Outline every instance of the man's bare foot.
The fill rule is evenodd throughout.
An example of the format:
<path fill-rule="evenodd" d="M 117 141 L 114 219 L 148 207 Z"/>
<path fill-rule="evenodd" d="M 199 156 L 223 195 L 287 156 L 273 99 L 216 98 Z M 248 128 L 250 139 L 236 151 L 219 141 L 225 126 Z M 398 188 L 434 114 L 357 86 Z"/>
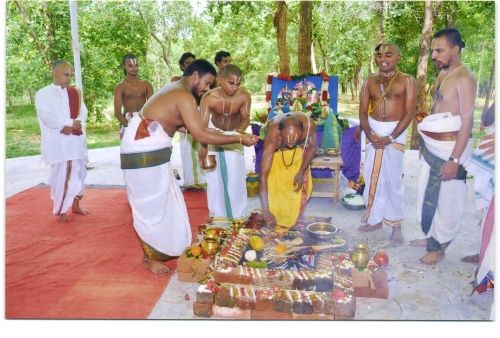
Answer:
<path fill-rule="evenodd" d="M 383 224 L 384 223 L 380 222 L 374 225 L 367 224 L 359 227 L 358 230 L 361 232 L 367 232 L 377 230 L 382 228 Z"/>
<path fill-rule="evenodd" d="M 427 244 L 427 239 L 416 239 L 411 241 L 410 242 L 410 246 L 419 247 L 425 247 Z"/>
<path fill-rule="evenodd" d="M 85 209 L 80 207 L 79 204 L 79 200 L 75 198 L 73 203 L 72 206 L 72 212 L 76 214 L 85 215 L 89 214 L 89 211 Z"/>
<path fill-rule="evenodd" d="M 70 221 L 70 219 L 66 213 L 64 213 L 60 214 L 57 218 L 57 222 L 59 223 L 61 223 L 65 222 Z"/>
<path fill-rule="evenodd" d="M 162 262 L 155 260 L 150 259 L 146 257 L 144 257 L 143 262 L 143 266 L 151 271 L 155 274 L 163 276 L 165 276 L 171 273 L 172 269 L 162 263 Z"/>
<path fill-rule="evenodd" d="M 401 225 L 397 226 L 392 227 L 392 231 L 391 238 L 393 245 L 397 246 L 402 244 L 404 240 L 403 239 L 401 228 Z"/>
<path fill-rule="evenodd" d="M 479 254 L 474 254 L 476 255 L 471 255 L 463 257 L 461 260 L 461 262 L 469 263 L 473 263 L 475 264 L 479 263 Z"/>
<path fill-rule="evenodd" d="M 440 251 L 431 251 L 433 252 L 429 252 L 421 258 L 420 259 L 421 262 L 428 265 L 434 265 L 439 262 L 444 258 L 444 253 Z"/>

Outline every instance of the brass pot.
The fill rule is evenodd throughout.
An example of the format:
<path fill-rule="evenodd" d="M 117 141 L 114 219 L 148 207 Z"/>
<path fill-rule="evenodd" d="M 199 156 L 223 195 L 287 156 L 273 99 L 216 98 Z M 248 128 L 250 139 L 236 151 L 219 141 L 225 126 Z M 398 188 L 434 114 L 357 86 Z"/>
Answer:
<path fill-rule="evenodd" d="M 205 170 L 209 170 L 215 168 L 216 166 L 216 155 L 207 155 L 205 159 L 200 159 L 200 167 Z"/>
<path fill-rule="evenodd" d="M 212 255 L 218 252 L 219 248 L 219 244 L 217 240 L 215 239 L 204 239 L 203 241 L 202 239 L 201 245 L 202 251 L 208 255 Z"/>
<path fill-rule="evenodd" d="M 351 260 L 355 267 L 359 269 L 363 269 L 367 267 L 369 260 L 370 257 L 369 252 L 368 243 L 358 243 L 354 245 L 354 249 L 351 255 Z"/>

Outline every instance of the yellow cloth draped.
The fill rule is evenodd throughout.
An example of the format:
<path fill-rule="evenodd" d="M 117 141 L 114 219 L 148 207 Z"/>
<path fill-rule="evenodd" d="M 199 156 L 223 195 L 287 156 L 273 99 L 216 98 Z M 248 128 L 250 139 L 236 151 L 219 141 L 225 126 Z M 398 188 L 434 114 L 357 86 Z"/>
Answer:
<path fill-rule="evenodd" d="M 295 225 L 304 207 L 312 192 L 312 180 L 310 168 L 308 168 L 305 174 L 304 183 L 301 191 L 295 193 L 294 180 L 296 175 L 302 166 L 303 160 L 303 151 L 302 147 L 294 149 L 290 149 L 275 151 L 272 164 L 268 178 L 268 200 L 270 212 L 276 217 L 277 225 L 289 228 Z"/>

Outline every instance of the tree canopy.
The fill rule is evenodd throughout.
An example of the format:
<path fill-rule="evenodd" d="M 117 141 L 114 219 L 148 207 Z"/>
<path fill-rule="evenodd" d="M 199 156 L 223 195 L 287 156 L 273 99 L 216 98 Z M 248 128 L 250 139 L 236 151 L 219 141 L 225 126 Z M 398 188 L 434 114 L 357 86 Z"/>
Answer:
<path fill-rule="evenodd" d="M 276 35 L 275 18 L 279 5 L 287 11 L 286 44 L 291 74 L 299 73 L 299 56 L 304 60 L 303 50 L 304 36 L 310 30 L 312 37 L 311 49 L 314 55 L 310 68 L 339 76 L 342 91 L 356 97 L 361 80 L 373 71 L 373 49 L 382 35 L 385 42 L 395 42 L 401 47 L 402 59 L 400 66 L 402 71 L 415 75 L 420 51 L 419 41 L 424 21 L 424 1 L 371 1 L 367 2 L 313 1 L 310 19 L 300 21 L 305 13 L 300 1 L 173 1 L 78 1 L 78 20 L 80 32 L 82 74 L 85 99 L 92 117 L 99 119 L 104 105 L 111 99 L 114 86 L 122 80 L 121 59 L 125 53 L 135 53 L 139 58 L 141 76 L 151 81 L 156 90 L 166 84 L 172 76 L 180 74 L 178 59 L 183 52 L 189 51 L 212 62 L 218 50 L 230 51 L 233 62 L 243 70 L 245 87 L 253 93 L 264 93 L 266 74 L 280 71 L 280 56 Z M 73 61 L 68 1 L 9 0 L 7 4 L 7 61 L 7 99 L 10 104 L 21 98 L 33 97 L 34 92 L 50 82 L 49 64 L 56 59 Z M 452 25 L 460 30 L 466 45 L 462 59 L 478 79 L 480 96 L 486 94 L 494 60 L 494 43 L 495 5 L 493 1 L 448 1 L 441 4 L 436 14 L 433 31 Z M 435 79 L 435 73 L 429 64 L 428 84 Z"/>

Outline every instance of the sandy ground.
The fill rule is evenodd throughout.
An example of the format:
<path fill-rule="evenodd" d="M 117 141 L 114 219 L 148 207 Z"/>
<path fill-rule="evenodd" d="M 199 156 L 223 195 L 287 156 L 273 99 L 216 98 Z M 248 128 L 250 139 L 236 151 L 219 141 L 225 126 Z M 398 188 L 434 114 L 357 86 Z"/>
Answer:
<path fill-rule="evenodd" d="M 468 182 L 467 208 L 463 218 L 459 235 L 447 250 L 445 259 L 435 267 L 426 266 L 418 261 L 425 252 L 424 248 L 415 248 L 408 245 L 410 240 L 423 237 L 416 221 L 416 187 L 419 170 L 419 161 L 417 151 L 406 151 L 404 172 L 406 216 L 403 225 L 404 245 L 393 247 L 389 240 L 390 229 L 387 225 L 381 230 L 371 233 L 360 233 L 357 229 L 359 225 L 362 212 L 345 209 L 340 203 L 334 203 L 330 198 L 311 198 L 305 211 L 305 215 L 332 216 L 334 224 L 340 228 L 351 243 L 364 240 L 368 241 L 372 253 L 378 250 L 383 250 L 389 253 L 388 282 L 391 296 L 387 300 L 363 298 L 357 298 L 356 320 L 464 320 L 473 321 L 490 319 L 493 301 L 493 292 L 480 296 L 476 294 L 472 295 L 469 283 L 473 278 L 475 265 L 460 262 L 460 257 L 478 252 L 480 239 L 478 222 L 480 217 L 474 210 L 472 181 Z M 158 319 L 194 319 L 192 312 L 192 303 L 195 298 L 197 283 L 182 283 L 174 276 L 148 317 Z M 40 163 L 40 156 L 27 157 L 6 160 L 6 169 L 5 192 L 7 198 L 30 187 L 47 183 L 49 168 Z M 124 181 L 119 165 L 119 147 L 89 150 L 89 165 L 94 168 L 89 170 L 86 181 L 87 185 L 124 186 Z M 174 168 L 180 169 L 181 165 L 178 143 L 174 143 L 174 150 L 171 162 Z M 253 149 L 246 149 L 247 168 L 253 168 Z M 261 207 L 258 198 L 249 198 L 248 211 Z M 186 293 L 191 297 L 189 301 L 183 300 Z"/>

